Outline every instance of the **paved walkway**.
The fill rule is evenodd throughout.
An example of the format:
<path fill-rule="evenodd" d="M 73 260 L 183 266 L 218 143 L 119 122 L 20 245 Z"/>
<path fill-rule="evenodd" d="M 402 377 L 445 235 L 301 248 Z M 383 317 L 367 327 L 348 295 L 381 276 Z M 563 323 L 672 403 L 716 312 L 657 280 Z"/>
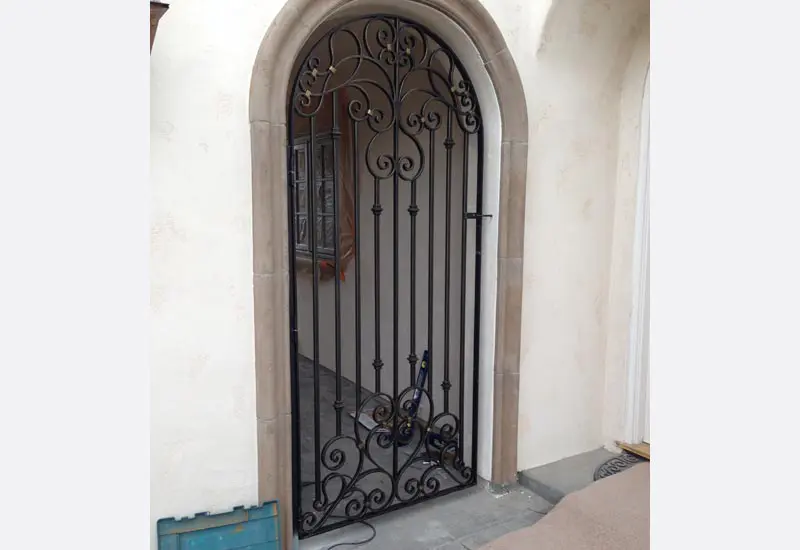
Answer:
<path fill-rule="evenodd" d="M 358 547 L 344 546 L 339 548 L 355 548 L 367 550 L 475 550 L 505 534 L 530 526 L 542 518 L 551 508 L 550 504 L 527 488 L 516 486 L 506 494 L 498 495 L 491 493 L 485 483 L 479 482 L 478 486 L 375 518 L 370 523 L 376 528 L 377 536 L 369 543 Z M 324 550 L 332 545 L 342 542 L 354 542 L 367 538 L 372 533 L 367 527 L 357 524 L 300 541 L 300 550 Z"/>

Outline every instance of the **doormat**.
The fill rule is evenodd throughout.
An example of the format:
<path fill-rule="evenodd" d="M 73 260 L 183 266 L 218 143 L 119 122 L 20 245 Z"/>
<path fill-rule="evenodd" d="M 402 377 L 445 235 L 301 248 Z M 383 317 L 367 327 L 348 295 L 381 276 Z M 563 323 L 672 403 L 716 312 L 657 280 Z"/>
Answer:
<path fill-rule="evenodd" d="M 646 462 L 645 459 L 627 451 L 623 451 L 623 453 L 608 460 L 602 464 L 595 470 L 594 477 L 594 481 L 622 472 L 641 462 Z"/>

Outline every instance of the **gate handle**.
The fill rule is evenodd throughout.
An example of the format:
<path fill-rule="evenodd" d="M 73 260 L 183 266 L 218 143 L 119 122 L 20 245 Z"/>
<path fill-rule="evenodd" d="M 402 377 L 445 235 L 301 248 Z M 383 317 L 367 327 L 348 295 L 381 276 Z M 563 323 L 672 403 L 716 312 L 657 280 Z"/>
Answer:
<path fill-rule="evenodd" d="M 469 212 L 465 214 L 466 219 L 473 219 L 488 218 L 492 218 L 492 214 L 484 214 L 473 212 Z"/>

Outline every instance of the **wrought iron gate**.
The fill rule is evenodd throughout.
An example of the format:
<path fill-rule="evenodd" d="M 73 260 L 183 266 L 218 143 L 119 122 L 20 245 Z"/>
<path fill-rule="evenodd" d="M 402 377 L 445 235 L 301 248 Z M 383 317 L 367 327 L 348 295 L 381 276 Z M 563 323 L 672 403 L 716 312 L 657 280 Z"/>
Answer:
<path fill-rule="evenodd" d="M 339 23 L 303 51 L 288 98 L 289 224 L 291 351 L 293 419 L 294 518 L 301 538 L 476 484 L 478 375 L 483 134 L 478 101 L 462 64 L 440 38 L 419 24 L 396 16 L 376 15 Z"/>

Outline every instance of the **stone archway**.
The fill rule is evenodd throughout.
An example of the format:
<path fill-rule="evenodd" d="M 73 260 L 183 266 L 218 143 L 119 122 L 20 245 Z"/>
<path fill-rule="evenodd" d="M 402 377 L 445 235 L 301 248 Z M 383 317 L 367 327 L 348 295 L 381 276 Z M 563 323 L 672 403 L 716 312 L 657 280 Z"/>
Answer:
<path fill-rule="evenodd" d="M 365 2 L 358 0 L 289 0 L 268 29 L 255 60 L 250 89 L 250 115 L 252 158 L 255 345 L 259 496 L 260 501 L 278 498 L 284 511 L 283 529 L 287 549 L 292 529 L 291 508 L 292 466 L 291 452 L 292 432 L 289 369 L 289 276 L 287 216 L 286 91 L 296 57 L 314 30 L 341 9 L 358 5 L 364 8 L 381 5 L 381 1 Z M 408 0 L 405 4 L 435 10 L 460 28 L 472 42 L 492 83 L 499 108 L 500 141 L 499 148 L 499 186 L 496 319 L 493 382 L 491 482 L 498 484 L 514 481 L 517 470 L 517 432 L 525 194 L 527 169 L 528 127 L 524 92 L 518 72 L 500 31 L 479 0 Z"/>

